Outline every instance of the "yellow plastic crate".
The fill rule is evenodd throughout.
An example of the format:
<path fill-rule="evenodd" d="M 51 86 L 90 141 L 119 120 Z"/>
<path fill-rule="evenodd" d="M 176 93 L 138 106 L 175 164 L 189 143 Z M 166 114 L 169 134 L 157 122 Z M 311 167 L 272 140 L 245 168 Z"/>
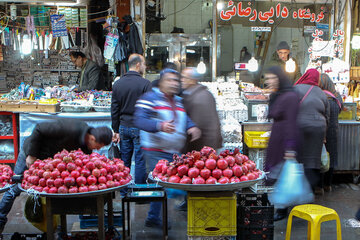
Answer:
<path fill-rule="evenodd" d="M 236 194 L 225 192 L 215 192 L 213 193 L 189 193 L 188 198 L 188 221 L 187 232 L 188 236 L 236 236 Z"/>
<path fill-rule="evenodd" d="M 246 145 L 250 148 L 266 148 L 269 140 L 269 137 L 261 137 L 262 134 L 267 133 L 263 131 L 245 131 L 245 135 L 244 140 Z"/>

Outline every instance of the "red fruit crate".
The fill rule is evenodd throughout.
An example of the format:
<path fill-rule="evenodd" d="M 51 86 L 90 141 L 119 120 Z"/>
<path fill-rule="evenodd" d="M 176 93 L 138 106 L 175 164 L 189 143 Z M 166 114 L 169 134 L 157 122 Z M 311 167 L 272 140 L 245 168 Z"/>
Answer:
<path fill-rule="evenodd" d="M 274 215 L 274 206 L 272 206 L 268 200 L 267 193 L 263 194 L 239 194 L 237 204 L 238 202 L 237 211 L 238 215 L 237 222 L 237 240 L 255 240 L 259 239 L 264 240 L 273 240 L 274 230 L 274 223 L 273 219 Z"/>

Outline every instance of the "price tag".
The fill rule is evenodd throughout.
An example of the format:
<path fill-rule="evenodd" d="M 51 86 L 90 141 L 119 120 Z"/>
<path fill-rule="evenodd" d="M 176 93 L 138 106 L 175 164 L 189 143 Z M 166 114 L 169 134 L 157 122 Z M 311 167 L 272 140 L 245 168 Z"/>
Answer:
<path fill-rule="evenodd" d="M 153 192 L 151 191 L 140 191 L 140 193 L 139 191 L 137 195 L 140 196 L 152 196 L 153 194 Z"/>

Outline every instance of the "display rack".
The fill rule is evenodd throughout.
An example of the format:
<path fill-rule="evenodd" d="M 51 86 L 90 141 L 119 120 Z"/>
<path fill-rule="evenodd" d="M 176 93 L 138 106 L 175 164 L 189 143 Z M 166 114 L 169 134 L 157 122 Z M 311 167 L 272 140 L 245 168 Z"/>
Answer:
<path fill-rule="evenodd" d="M 30 15 L 35 16 L 34 21 L 35 29 L 39 34 L 43 31 L 51 31 L 51 27 L 50 14 L 64 14 L 66 18 L 66 25 L 74 42 L 76 31 L 81 31 L 81 46 L 75 46 L 68 48 L 66 52 L 59 52 L 57 47 L 45 53 L 45 50 L 33 50 L 32 55 L 21 55 L 19 50 L 14 50 L 12 46 L 4 47 L 3 50 L 4 61 L 0 63 L 0 72 L 3 76 L 0 91 L 6 92 L 18 86 L 21 82 L 38 87 L 44 88 L 48 86 L 63 85 L 73 85 L 78 84 L 80 70 L 75 68 L 69 57 L 67 52 L 73 50 L 79 50 L 85 47 L 87 42 L 88 26 L 88 10 L 87 5 L 79 4 L 75 6 L 62 6 L 52 4 L 40 3 L 36 4 L 23 2 L 24 3 L 15 3 L 16 9 L 16 22 L 9 21 L 8 27 L 13 30 L 20 29 L 26 29 L 25 18 Z M 4 10 L 6 15 L 10 15 L 10 3 L 5 3 Z"/>
<path fill-rule="evenodd" d="M 8 136 L 0 136 L 0 140 L 13 140 L 14 155 L 14 159 L 8 159 L 0 160 L 0 163 L 16 163 L 16 162 L 18 155 L 18 140 L 17 127 L 16 114 L 11 112 L 0 112 L 0 116 L 7 115 L 11 116 L 12 126 L 12 135 Z M 1 142 L 0 144 L 1 146 Z"/>

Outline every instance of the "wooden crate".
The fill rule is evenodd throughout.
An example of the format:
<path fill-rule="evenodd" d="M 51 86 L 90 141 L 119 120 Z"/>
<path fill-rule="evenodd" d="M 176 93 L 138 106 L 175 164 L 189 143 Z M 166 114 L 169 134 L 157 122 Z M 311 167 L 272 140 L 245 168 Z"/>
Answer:
<path fill-rule="evenodd" d="M 351 67 L 350 70 L 350 79 L 353 80 L 360 80 L 360 67 Z"/>
<path fill-rule="evenodd" d="M 50 112 L 59 112 L 60 110 L 60 105 L 58 104 L 40 104 L 36 102 L 31 102 L 7 101 L 8 102 L 4 102 L 0 103 L 0 111 L 20 112 L 45 112 L 43 113 Z"/>

